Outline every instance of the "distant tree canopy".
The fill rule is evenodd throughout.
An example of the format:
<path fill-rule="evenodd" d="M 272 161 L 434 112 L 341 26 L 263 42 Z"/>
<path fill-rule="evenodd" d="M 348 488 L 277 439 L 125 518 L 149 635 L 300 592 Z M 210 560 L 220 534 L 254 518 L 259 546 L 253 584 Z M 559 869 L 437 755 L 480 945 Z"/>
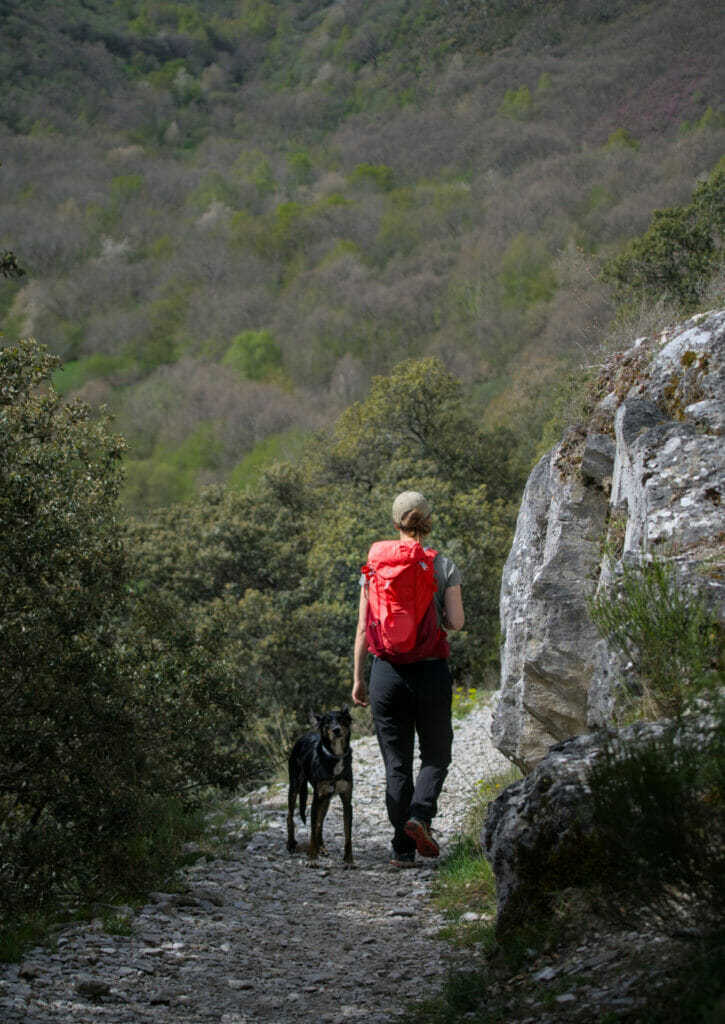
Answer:
<path fill-rule="evenodd" d="M 0 122 L 4 126 L 0 199 L 1 247 L 17 254 L 27 275 L 15 281 L 0 275 L 0 322 L 7 338 L 40 337 L 65 361 L 54 380 L 60 392 L 111 408 L 129 445 L 122 503 L 133 516 L 194 496 L 203 486 L 248 478 L 248 465 L 269 464 L 288 433 L 310 434 L 402 360 L 437 354 L 475 396 L 490 425 L 513 409 L 518 433 L 538 433 L 560 363 L 596 349 L 611 309 L 597 271 L 622 240 L 645 229 L 653 208 L 689 198 L 693 179 L 723 154 L 723 23 L 713 1 L 533 0 L 371 0 L 341 4 L 293 0 L 125 0 L 118 2 L 7 0 L 0 4 Z M 682 53 L 698 53 L 696 89 Z"/>
<path fill-rule="evenodd" d="M 720 167 L 706 180 L 698 184 L 688 205 L 654 211 L 652 222 L 645 233 L 628 244 L 622 252 L 606 264 L 602 276 L 614 285 L 616 294 L 623 300 L 645 298 L 652 300 L 664 296 L 677 303 L 686 311 L 696 306 L 709 280 L 722 267 L 725 256 L 725 167 Z"/>

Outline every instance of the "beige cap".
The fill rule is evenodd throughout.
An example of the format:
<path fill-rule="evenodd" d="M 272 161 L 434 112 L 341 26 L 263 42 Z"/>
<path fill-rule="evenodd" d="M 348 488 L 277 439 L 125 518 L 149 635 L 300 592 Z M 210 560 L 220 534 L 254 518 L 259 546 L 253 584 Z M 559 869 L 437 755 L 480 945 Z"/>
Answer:
<path fill-rule="evenodd" d="M 424 495 L 419 492 L 413 491 L 406 491 L 398 495 L 394 501 L 392 511 L 393 521 L 396 526 L 402 525 L 404 518 L 411 511 L 416 510 L 420 512 L 425 519 L 431 515 L 431 509 L 429 504 Z"/>

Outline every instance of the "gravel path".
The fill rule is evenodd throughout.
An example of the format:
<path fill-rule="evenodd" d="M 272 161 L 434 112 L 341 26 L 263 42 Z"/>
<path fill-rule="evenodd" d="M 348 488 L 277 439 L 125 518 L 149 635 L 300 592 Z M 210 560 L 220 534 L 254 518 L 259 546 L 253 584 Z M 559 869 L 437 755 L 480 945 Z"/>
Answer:
<path fill-rule="evenodd" d="M 246 843 L 241 820 L 228 823 L 230 843 L 226 856 L 209 862 L 205 857 L 184 872 L 181 893 L 158 893 L 134 918 L 130 935 L 109 935 L 99 920 L 64 930 L 55 949 L 34 949 L 20 964 L 0 966 L 0 1020 L 5 1024 L 69 1024 L 154 1022 L 158 1024 L 310 1024 L 365 1020 L 367 1024 L 385 1024 L 401 1014 L 407 1002 L 436 992 L 446 975 L 453 951 L 436 936 L 442 922 L 428 896 L 436 862 L 421 861 L 418 870 L 397 870 L 389 865 L 390 828 L 385 817 L 383 765 L 373 736 L 354 742 L 354 870 L 342 865 L 342 818 L 339 799 L 332 802 L 324 833 L 330 855 L 321 868 L 309 869 L 305 855 L 290 856 L 285 849 L 286 786 L 268 787 L 254 795 L 268 826 Z M 441 812 L 435 823 L 443 852 L 461 825 L 478 780 L 492 777 L 509 766 L 489 741 L 490 709 L 481 707 L 455 725 L 454 760 L 441 799 Z M 300 825 L 297 839 L 305 840 L 308 834 Z"/>

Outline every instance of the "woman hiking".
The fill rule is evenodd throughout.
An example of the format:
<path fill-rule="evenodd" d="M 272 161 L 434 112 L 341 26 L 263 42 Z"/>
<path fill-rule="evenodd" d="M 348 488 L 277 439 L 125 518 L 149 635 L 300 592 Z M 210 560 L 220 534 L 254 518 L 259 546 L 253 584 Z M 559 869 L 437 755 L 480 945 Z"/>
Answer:
<path fill-rule="evenodd" d="M 450 765 L 453 734 L 451 715 L 452 690 L 448 662 L 449 649 L 445 629 L 460 630 L 464 623 L 460 573 L 451 560 L 423 545 L 431 529 L 431 509 L 425 497 L 417 491 L 399 493 L 393 504 L 393 523 L 400 540 L 373 543 L 363 570 L 358 623 L 354 648 L 354 681 L 351 700 L 357 705 L 368 706 L 363 673 L 368 650 L 374 654 L 369 685 L 369 702 L 386 771 L 386 800 L 388 816 L 394 830 L 392 864 L 398 867 L 414 867 L 416 850 L 422 857 L 438 857 L 439 846 L 431 834 L 431 822 L 437 811 L 437 802 Z M 414 778 L 414 740 L 417 732 L 421 767 Z"/>

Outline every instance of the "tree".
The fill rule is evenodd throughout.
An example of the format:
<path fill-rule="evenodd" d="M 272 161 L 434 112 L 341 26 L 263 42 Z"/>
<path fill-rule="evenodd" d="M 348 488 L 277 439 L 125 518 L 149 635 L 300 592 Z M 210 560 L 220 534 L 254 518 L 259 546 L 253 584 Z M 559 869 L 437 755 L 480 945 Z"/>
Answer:
<path fill-rule="evenodd" d="M 375 378 L 369 397 L 346 410 L 332 430 L 311 440 L 298 467 L 283 463 L 264 473 L 259 486 L 242 494 L 210 488 L 194 503 L 162 511 L 146 521 L 129 523 L 129 543 L 135 558 L 135 572 L 147 590 L 176 603 L 190 621 L 203 622 L 224 605 L 231 640 L 242 674 L 257 695 L 265 729 L 281 718 L 302 727 L 309 708 L 331 707 L 349 696 L 353 636 L 357 614 L 360 573 L 370 542 L 391 531 L 390 508 L 394 493 L 408 487 L 420 488 L 431 498 L 435 512 L 434 545 L 452 556 L 462 571 L 469 630 L 453 639 L 455 679 L 471 685 L 483 685 L 498 658 L 498 601 L 500 574 L 512 533 L 520 481 L 508 465 L 513 453 L 505 432 L 483 432 L 463 398 L 461 387 L 436 358 L 400 363 L 389 376 Z"/>
<path fill-rule="evenodd" d="M 62 889 L 90 894 L 108 882 L 136 886 L 152 865 L 159 869 L 170 844 L 169 830 L 161 828 L 173 806 L 189 806 L 201 786 L 235 787 L 255 770 L 248 735 L 250 698 L 228 626 L 228 602 L 218 601 L 200 623 L 190 619 L 171 597 L 143 592 L 131 574 L 131 562 L 114 514 L 124 440 L 110 431 L 107 418 L 92 419 L 88 407 L 77 401 L 65 406 L 47 380 L 59 362 L 33 341 L 0 350 L 0 524 L 4 551 L 0 567 L 0 696 L 4 710 L 0 747 L 0 853 L 4 877 L 0 910 Z"/>
<path fill-rule="evenodd" d="M 623 252 L 605 265 L 601 276 L 614 286 L 615 294 L 622 300 L 645 297 L 657 301 L 663 294 L 686 310 L 694 308 L 698 303 L 703 287 L 722 264 L 725 251 L 725 168 L 720 168 L 695 188 L 690 205 L 654 211 L 652 222 L 644 235 L 630 242 Z"/>
<path fill-rule="evenodd" d="M 112 516 L 123 444 L 103 420 L 93 422 L 86 407 L 77 402 L 63 406 L 54 390 L 39 390 L 59 361 L 34 342 L 0 350 L 0 526 L 3 538 L 3 558 L 0 564 L 0 655 L 3 719 L 0 765 L 0 843 L 10 876 L 6 898 L 19 897 L 24 886 L 49 885 L 54 874 L 63 875 L 83 849 L 116 827 L 134 802 L 134 756 L 128 684 L 115 672 L 113 610 L 122 599 L 127 572 L 125 556 Z"/>

